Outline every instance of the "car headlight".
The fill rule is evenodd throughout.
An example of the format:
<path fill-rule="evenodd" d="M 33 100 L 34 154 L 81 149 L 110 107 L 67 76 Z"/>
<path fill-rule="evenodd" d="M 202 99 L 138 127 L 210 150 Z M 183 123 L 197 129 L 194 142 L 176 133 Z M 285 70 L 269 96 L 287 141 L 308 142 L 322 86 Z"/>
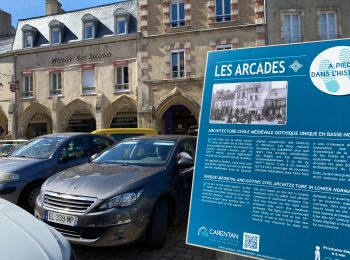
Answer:
<path fill-rule="evenodd" d="M 144 189 L 140 189 L 135 191 L 125 193 L 114 197 L 102 203 L 98 208 L 98 209 L 102 211 L 105 210 L 112 208 L 121 208 L 130 206 L 135 204 L 141 197 L 144 191 Z"/>
<path fill-rule="evenodd" d="M 19 180 L 19 174 L 13 173 L 0 173 L 0 183 L 12 182 L 18 180 Z"/>

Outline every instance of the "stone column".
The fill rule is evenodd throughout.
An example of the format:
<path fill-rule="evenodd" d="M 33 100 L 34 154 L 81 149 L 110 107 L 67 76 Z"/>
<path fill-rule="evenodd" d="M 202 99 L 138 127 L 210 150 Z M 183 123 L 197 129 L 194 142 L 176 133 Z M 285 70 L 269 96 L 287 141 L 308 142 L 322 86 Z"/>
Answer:
<path fill-rule="evenodd" d="M 102 103 L 103 96 L 100 92 L 97 96 L 95 108 L 96 108 L 95 121 L 96 119 L 96 130 L 104 128 L 103 115 L 103 101 Z"/>

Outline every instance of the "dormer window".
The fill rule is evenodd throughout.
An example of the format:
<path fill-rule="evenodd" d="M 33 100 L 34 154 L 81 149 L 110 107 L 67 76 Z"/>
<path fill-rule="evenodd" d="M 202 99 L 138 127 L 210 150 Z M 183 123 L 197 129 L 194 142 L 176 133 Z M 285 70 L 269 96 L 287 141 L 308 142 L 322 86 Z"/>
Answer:
<path fill-rule="evenodd" d="M 90 14 L 85 14 L 82 19 L 83 25 L 83 38 L 87 40 L 96 38 L 97 32 L 98 22 L 97 18 L 96 18 Z"/>
<path fill-rule="evenodd" d="M 25 33 L 24 36 L 24 44 L 25 46 L 23 47 L 28 48 L 32 48 L 33 46 L 33 37 L 32 33 Z"/>
<path fill-rule="evenodd" d="M 92 39 L 96 37 L 94 37 L 95 35 L 95 28 L 93 24 L 94 23 L 88 22 L 86 22 L 84 26 L 84 39 Z"/>
<path fill-rule="evenodd" d="M 26 48 L 30 48 L 34 47 L 35 43 L 35 41 L 37 30 L 36 28 L 31 26 L 27 24 L 22 27 L 23 37 L 23 47 Z"/>
<path fill-rule="evenodd" d="M 54 44 L 60 44 L 62 41 L 61 32 L 59 28 L 52 28 L 51 31 L 51 43 Z"/>
<path fill-rule="evenodd" d="M 51 44 L 59 44 L 63 42 L 63 37 L 65 26 L 60 22 L 56 20 L 54 20 L 49 23 L 50 31 L 50 40 Z"/>
<path fill-rule="evenodd" d="M 115 20 L 115 31 L 117 35 L 123 35 L 128 33 L 129 29 L 129 25 L 130 15 L 126 10 L 122 9 L 118 9 L 114 12 Z"/>

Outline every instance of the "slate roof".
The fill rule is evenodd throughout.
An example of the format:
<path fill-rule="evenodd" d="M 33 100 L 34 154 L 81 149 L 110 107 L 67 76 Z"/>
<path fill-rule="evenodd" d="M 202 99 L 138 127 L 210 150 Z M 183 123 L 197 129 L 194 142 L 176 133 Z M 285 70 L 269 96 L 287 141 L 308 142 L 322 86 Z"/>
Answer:
<path fill-rule="evenodd" d="M 29 25 L 37 29 L 37 34 L 34 47 L 42 47 L 50 45 L 50 30 L 49 23 L 55 19 L 65 25 L 65 31 L 62 43 L 75 42 L 84 40 L 83 37 L 83 24 L 82 19 L 84 15 L 89 14 L 97 18 L 99 22 L 97 34 L 97 38 L 113 36 L 115 35 L 115 24 L 114 13 L 117 9 L 121 8 L 127 11 L 130 15 L 129 33 L 133 33 L 137 32 L 137 19 L 138 15 L 137 0 L 125 0 L 127 1 L 122 1 L 111 4 L 78 10 L 67 12 L 60 14 L 45 16 L 19 20 L 16 31 L 15 39 L 13 45 L 12 50 L 18 50 L 23 49 L 23 34 L 22 29 L 24 25 Z"/>
<path fill-rule="evenodd" d="M 5 38 L 0 38 L 0 54 L 1 54 L 11 51 L 12 43 L 13 43 L 14 37 L 9 37 Z"/>

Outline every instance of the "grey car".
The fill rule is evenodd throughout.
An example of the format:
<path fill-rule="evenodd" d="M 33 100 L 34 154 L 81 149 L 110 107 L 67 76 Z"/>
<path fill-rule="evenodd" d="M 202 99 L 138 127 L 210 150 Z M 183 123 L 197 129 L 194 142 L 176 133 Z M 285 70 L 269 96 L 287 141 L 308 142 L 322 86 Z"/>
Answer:
<path fill-rule="evenodd" d="M 42 186 L 40 195 L 37 199 L 35 213 L 37 217 L 58 230 L 72 243 L 95 246 L 110 246 L 126 244 L 145 239 L 148 245 L 155 248 L 161 247 L 165 241 L 168 224 L 173 221 L 177 221 L 188 213 L 193 170 L 193 158 L 195 154 L 195 138 L 188 136 L 154 136 L 152 137 L 138 137 L 125 140 L 111 147 L 90 162 L 64 171 L 48 179 Z"/>
<path fill-rule="evenodd" d="M 49 177 L 61 171 L 80 164 L 87 162 L 92 155 L 100 152 L 115 142 L 113 139 L 105 136 L 83 133 L 65 133 L 61 134 L 54 134 L 42 136 L 29 141 L 12 153 L 10 157 L 4 158 L 0 158 L 0 197 L 14 203 L 33 213 L 36 198 L 40 192 L 41 184 Z"/>

